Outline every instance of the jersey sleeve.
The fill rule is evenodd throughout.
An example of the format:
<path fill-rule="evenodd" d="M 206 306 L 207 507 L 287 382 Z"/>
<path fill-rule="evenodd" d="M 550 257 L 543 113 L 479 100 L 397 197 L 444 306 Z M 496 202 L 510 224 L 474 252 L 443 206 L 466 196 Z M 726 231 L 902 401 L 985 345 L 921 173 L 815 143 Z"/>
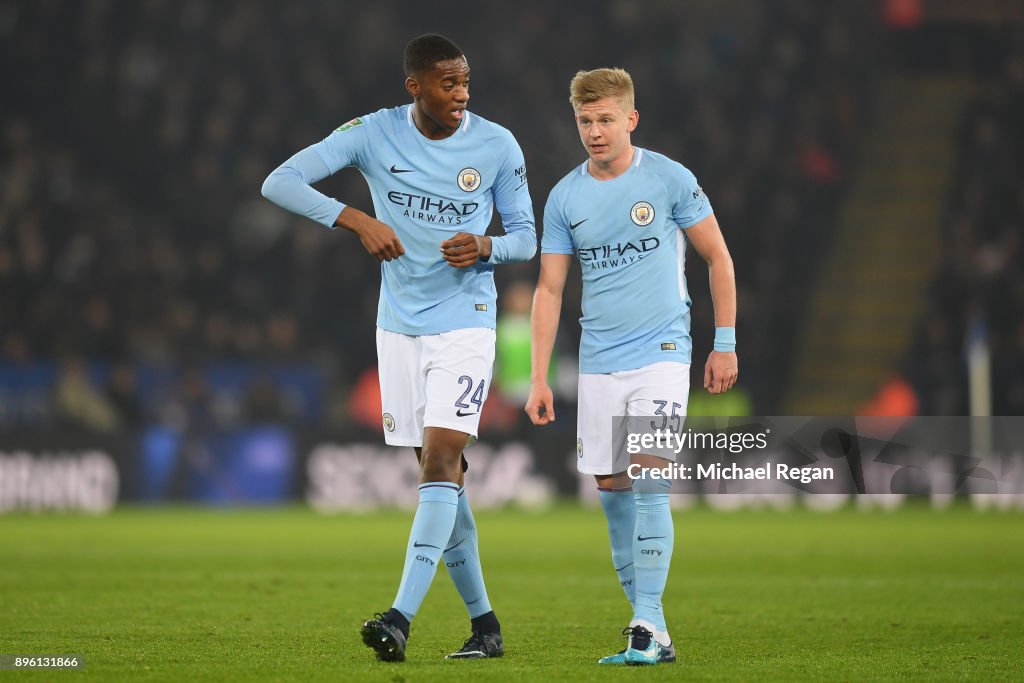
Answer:
<path fill-rule="evenodd" d="M 335 227 L 334 223 L 338 216 L 346 208 L 344 204 L 314 189 L 311 185 L 331 174 L 321 158 L 311 146 L 294 155 L 273 171 L 265 180 L 262 187 L 263 196 L 287 210 L 306 217 L 330 228 Z"/>
<path fill-rule="evenodd" d="M 684 229 L 691 227 L 713 213 L 710 202 L 691 171 L 681 165 L 677 165 L 674 173 L 671 174 L 670 191 L 675 198 L 673 206 L 673 219 L 678 226 Z"/>
<path fill-rule="evenodd" d="M 488 263 L 497 264 L 527 261 L 535 254 L 537 245 L 535 221 L 531 198 L 529 192 L 524 156 L 516 140 L 508 133 L 505 138 L 506 142 L 506 152 L 499 166 L 498 175 L 493 186 L 494 205 L 501 218 L 506 235 L 491 237 L 492 253 Z"/>
<path fill-rule="evenodd" d="M 337 200 L 327 196 L 312 187 L 313 184 L 347 166 L 358 166 L 365 155 L 367 125 L 362 117 L 354 119 L 341 126 L 325 139 L 299 152 L 283 163 L 266 178 L 262 187 L 263 196 L 289 211 L 306 217 L 330 228 L 334 228 L 334 222 L 347 205 Z"/>
<path fill-rule="evenodd" d="M 572 235 L 566 220 L 560 193 L 557 187 L 549 196 L 545 207 L 543 225 L 543 233 L 541 249 L 542 253 L 566 254 L 573 254 L 576 250 Z"/>

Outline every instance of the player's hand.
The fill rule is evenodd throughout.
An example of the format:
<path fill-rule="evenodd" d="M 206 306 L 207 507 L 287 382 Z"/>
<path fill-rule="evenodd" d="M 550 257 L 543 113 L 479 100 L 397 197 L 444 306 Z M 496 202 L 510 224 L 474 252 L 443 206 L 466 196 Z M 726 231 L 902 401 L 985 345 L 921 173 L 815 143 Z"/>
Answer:
<path fill-rule="evenodd" d="M 355 233 L 360 239 L 366 250 L 380 262 L 396 259 L 404 254 L 405 250 L 393 228 L 371 216 L 351 206 L 346 206 L 336 219 L 334 225 L 342 227 Z"/>
<path fill-rule="evenodd" d="M 405 250 L 393 228 L 386 224 L 367 215 L 365 220 L 360 222 L 353 230 L 359 237 L 365 249 L 380 262 L 396 259 L 404 254 Z"/>
<path fill-rule="evenodd" d="M 733 387 L 738 377 L 738 360 L 736 352 L 724 352 L 712 351 L 709 355 L 705 368 L 704 379 L 704 387 L 712 394 L 724 393 Z"/>
<path fill-rule="evenodd" d="M 532 385 L 528 399 L 525 407 L 525 411 L 534 425 L 544 425 L 549 424 L 555 421 L 555 414 L 553 406 L 553 394 L 549 385 L 545 383 L 537 383 Z"/>
<path fill-rule="evenodd" d="M 490 237 L 474 235 L 469 233 L 461 232 L 441 243 L 441 252 L 445 261 L 452 267 L 463 268 L 471 266 L 480 260 L 489 258 L 491 254 L 491 242 Z"/>

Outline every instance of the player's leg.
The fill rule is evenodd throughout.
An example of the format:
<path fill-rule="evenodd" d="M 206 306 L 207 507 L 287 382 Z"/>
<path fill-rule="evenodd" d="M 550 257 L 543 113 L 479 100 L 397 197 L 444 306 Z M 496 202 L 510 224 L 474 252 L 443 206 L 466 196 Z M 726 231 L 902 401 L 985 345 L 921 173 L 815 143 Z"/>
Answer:
<path fill-rule="evenodd" d="M 613 374 L 581 374 L 579 378 L 577 440 L 577 466 L 580 472 L 594 475 L 608 528 L 612 565 L 633 611 L 634 589 L 633 535 L 635 527 L 636 506 L 630 479 L 625 473 L 627 461 L 617 456 L 613 441 L 612 416 L 625 414 L 625 396 L 621 396 L 621 386 Z M 624 650 L 598 660 L 602 664 L 625 664 Z"/>
<path fill-rule="evenodd" d="M 458 506 L 460 456 L 467 437 L 464 433 L 443 429 L 425 428 L 420 461 L 419 499 L 408 541 L 402 577 L 392 608 L 377 620 L 381 625 L 369 621 L 364 627 L 364 642 L 376 649 L 381 659 L 387 659 L 375 645 L 374 637 L 367 639 L 367 631 L 373 631 L 372 636 L 379 636 L 378 632 L 390 626 L 398 630 L 404 638 L 402 644 L 408 639 L 410 624 L 421 606 L 436 573 L 446 542 L 452 533 Z M 385 636 L 381 645 L 389 654 L 392 645 Z"/>
<path fill-rule="evenodd" d="M 476 438 L 482 407 L 489 391 L 493 364 L 494 330 L 475 328 L 444 333 L 428 340 L 431 348 L 427 385 L 428 400 L 424 420 L 428 430 L 434 428 L 461 431 L 470 441 Z M 499 622 L 491 606 L 483 576 L 479 550 L 478 533 L 467 491 L 464 485 L 459 491 L 456 519 L 443 556 L 444 563 L 465 605 L 471 621 L 471 635 L 459 650 L 450 654 L 449 659 L 474 659 L 503 656 L 503 646 Z M 461 484 L 467 466 L 465 456 L 461 455 L 455 464 Z"/>
<path fill-rule="evenodd" d="M 635 634 L 625 656 L 629 664 L 650 664 L 675 660 L 675 650 L 668 632 L 662 601 L 674 547 L 674 527 L 669 500 L 671 480 L 649 477 L 635 479 L 633 486 L 637 509 L 637 517 L 633 548 L 636 586 L 636 600 L 633 619 L 630 625 Z M 685 415 L 689 386 L 689 366 L 677 363 L 658 363 L 632 372 L 628 381 L 632 386 L 626 414 L 637 417 L 654 417 L 665 422 L 657 426 L 680 432 Z M 675 455 L 671 453 L 653 453 L 634 456 L 633 461 L 645 470 L 664 467 Z"/>
<path fill-rule="evenodd" d="M 662 601 L 674 545 L 674 528 L 669 501 L 670 480 L 643 477 L 633 482 L 633 493 L 636 503 L 636 524 L 632 543 L 636 588 L 636 598 L 633 617 L 630 623 L 631 635 L 630 645 L 625 655 L 627 664 L 653 664 L 662 661 L 674 661 L 674 649 L 667 629 Z M 664 468 L 666 460 L 652 456 L 637 455 L 632 461 L 645 469 Z"/>
<path fill-rule="evenodd" d="M 378 367 L 380 382 L 385 440 L 389 445 L 419 448 L 422 444 L 425 395 L 425 376 L 420 338 L 386 331 L 377 328 Z M 403 661 L 409 633 L 409 620 L 412 615 L 404 614 L 394 606 L 383 614 L 379 614 L 364 623 L 361 631 L 364 643 L 376 651 L 378 659 L 385 661 Z M 402 583 L 410 572 L 410 558 L 414 561 L 418 553 L 409 558 L 408 547 Z M 430 491 L 427 498 L 443 498 L 444 494 Z M 432 500 L 430 504 L 444 504 Z"/>

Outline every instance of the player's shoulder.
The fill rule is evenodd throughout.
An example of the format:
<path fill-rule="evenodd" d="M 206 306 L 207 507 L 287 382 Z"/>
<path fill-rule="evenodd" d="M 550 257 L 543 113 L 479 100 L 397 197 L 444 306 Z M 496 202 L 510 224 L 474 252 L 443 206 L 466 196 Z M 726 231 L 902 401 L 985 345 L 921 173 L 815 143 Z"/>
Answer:
<path fill-rule="evenodd" d="M 561 195 L 572 190 L 574 186 L 584 181 L 587 176 L 587 166 L 588 160 L 584 160 L 583 162 L 575 166 L 558 181 L 552 190 L 552 194 L 557 193 Z"/>
<path fill-rule="evenodd" d="M 365 131 L 381 127 L 390 128 L 406 119 L 408 105 L 389 108 L 382 108 L 376 111 L 362 114 L 348 120 L 337 127 L 334 132 L 339 133 L 360 130 Z"/>
<path fill-rule="evenodd" d="M 473 138 L 503 145 L 518 145 L 514 135 L 509 129 L 502 125 L 473 112 L 470 112 L 467 131 Z"/>
<path fill-rule="evenodd" d="M 563 212 L 571 197 L 578 195 L 579 183 L 585 179 L 586 175 L 586 169 L 587 160 L 576 166 L 558 181 L 549 193 L 546 203 L 546 210 L 556 209 Z"/>
<path fill-rule="evenodd" d="M 643 155 L 640 164 L 640 168 L 645 168 L 650 171 L 656 173 L 667 173 L 686 178 L 690 178 L 694 176 L 693 172 L 681 163 L 664 154 L 644 148 L 638 148 L 637 152 Z"/>

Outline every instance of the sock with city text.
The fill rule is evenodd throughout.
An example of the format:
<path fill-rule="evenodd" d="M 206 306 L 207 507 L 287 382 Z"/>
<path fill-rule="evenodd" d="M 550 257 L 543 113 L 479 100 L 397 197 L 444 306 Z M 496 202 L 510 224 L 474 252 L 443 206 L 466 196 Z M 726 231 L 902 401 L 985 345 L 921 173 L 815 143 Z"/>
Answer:
<path fill-rule="evenodd" d="M 464 488 L 459 488 L 457 514 L 452 532 L 445 549 L 443 556 L 448 572 L 465 604 L 471 620 L 492 611 L 485 587 L 479 553 L 477 528 Z"/>
<path fill-rule="evenodd" d="M 669 500 L 671 481 L 640 479 L 634 483 L 634 494 L 636 502 L 636 523 L 633 541 L 633 557 L 635 572 L 635 598 L 634 619 L 652 622 L 658 631 L 665 633 L 667 629 L 662 602 L 674 544 L 674 529 Z"/>
<path fill-rule="evenodd" d="M 414 618 L 430 586 L 445 547 L 445 542 L 450 538 L 455 522 L 458 504 L 458 485 L 450 482 L 430 482 L 419 485 L 419 501 L 409 538 L 403 575 L 393 607 L 403 614 L 410 621 Z"/>

